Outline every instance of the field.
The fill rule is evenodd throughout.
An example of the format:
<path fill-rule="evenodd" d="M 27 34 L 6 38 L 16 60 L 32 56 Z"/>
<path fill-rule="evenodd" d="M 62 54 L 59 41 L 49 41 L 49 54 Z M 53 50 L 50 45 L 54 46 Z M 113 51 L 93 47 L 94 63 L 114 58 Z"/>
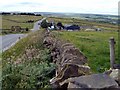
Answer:
<path fill-rule="evenodd" d="M 66 32 L 68 31 L 58 32 L 54 31 L 53 33 L 57 36 L 56 37 L 62 38 L 63 40 L 67 40 L 72 43 L 83 52 L 88 59 L 88 65 L 92 68 L 90 69 L 94 72 L 92 73 L 99 73 L 109 69 L 110 67 L 110 60 L 109 45 L 109 39 L 110 37 L 114 37 L 116 41 L 115 49 L 116 57 L 116 63 L 118 63 L 118 33 L 116 32 L 86 32 L 82 31 L 74 32 Z"/>
<path fill-rule="evenodd" d="M 36 16 L 22 15 L 2 15 L 2 27 L 3 31 L 7 31 L 7 32 L 11 33 L 10 30 L 5 30 L 7 29 L 11 29 L 11 26 L 20 26 L 22 28 L 27 28 L 32 29 L 33 28 L 34 22 L 35 22 L 43 18 L 41 17 L 43 16 Z M 35 21 L 32 23 L 30 23 L 26 22 L 30 20 L 31 20 Z"/>

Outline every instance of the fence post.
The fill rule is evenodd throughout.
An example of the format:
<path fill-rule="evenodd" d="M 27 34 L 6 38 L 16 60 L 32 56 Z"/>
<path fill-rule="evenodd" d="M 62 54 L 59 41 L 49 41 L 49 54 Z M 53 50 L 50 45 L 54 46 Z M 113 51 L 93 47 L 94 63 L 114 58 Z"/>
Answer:
<path fill-rule="evenodd" d="M 110 46 L 110 66 L 112 70 L 114 68 L 115 60 L 115 46 L 114 48 L 115 42 L 113 37 L 110 37 L 110 42 L 109 40 Z"/>

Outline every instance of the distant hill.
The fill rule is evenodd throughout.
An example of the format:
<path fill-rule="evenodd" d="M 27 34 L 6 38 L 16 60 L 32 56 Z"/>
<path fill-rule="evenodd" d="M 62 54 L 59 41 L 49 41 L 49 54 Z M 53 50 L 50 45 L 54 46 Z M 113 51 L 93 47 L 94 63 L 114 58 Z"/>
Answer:
<path fill-rule="evenodd" d="M 100 22 L 105 23 L 118 24 L 118 16 L 116 15 L 109 15 L 95 14 L 89 14 L 75 13 L 56 13 L 52 12 L 54 13 L 50 12 L 33 12 L 36 13 L 43 15 L 41 16 L 52 17 L 59 17 L 72 18 L 82 19 L 90 21 Z"/>
<path fill-rule="evenodd" d="M 47 17 L 56 17 L 71 18 L 84 19 L 85 20 L 99 22 L 104 23 L 108 23 L 117 25 L 118 23 L 118 16 L 116 15 L 109 15 L 95 14 L 90 14 L 76 13 L 61 13 L 51 12 L 0 12 L 0 14 L 5 13 L 3 14 L 7 13 L 5 14 L 12 14 L 10 13 L 14 14 L 12 13 L 17 14 L 22 14 L 20 13 L 25 14 L 26 13 L 27 16 L 27 14 L 30 15 L 37 15 L 40 16 L 38 15 L 42 16 L 40 15 Z"/>

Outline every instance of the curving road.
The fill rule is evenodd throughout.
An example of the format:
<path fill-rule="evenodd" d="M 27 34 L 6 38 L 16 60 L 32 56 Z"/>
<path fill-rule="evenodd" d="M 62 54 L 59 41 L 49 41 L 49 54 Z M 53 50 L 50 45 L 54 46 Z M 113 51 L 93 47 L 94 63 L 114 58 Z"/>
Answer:
<path fill-rule="evenodd" d="M 3 50 L 3 52 L 8 49 L 12 47 L 14 45 L 22 38 L 27 36 L 27 34 L 7 34 L 9 35 L 1 36 L 0 37 L 0 52 L 2 52 Z M 41 22 L 47 18 L 44 18 L 40 20 L 36 22 L 35 22 L 33 27 L 32 32 L 39 30 Z"/>
<path fill-rule="evenodd" d="M 36 22 L 35 22 L 32 30 L 33 32 L 40 29 L 40 25 L 42 21 L 46 19 L 47 18 L 44 18 L 40 20 Z"/>

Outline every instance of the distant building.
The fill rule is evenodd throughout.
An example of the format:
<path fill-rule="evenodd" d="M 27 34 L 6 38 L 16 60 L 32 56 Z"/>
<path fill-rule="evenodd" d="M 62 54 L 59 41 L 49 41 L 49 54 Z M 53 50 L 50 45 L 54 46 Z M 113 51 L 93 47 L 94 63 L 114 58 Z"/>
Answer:
<path fill-rule="evenodd" d="M 70 30 L 80 30 L 80 26 L 76 25 L 68 25 L 63 27 L 65 28 L 63 29 Z"/>
<path fill-rule="evenodd" d="M 52 22 L 48 23 L 48 29 L 51 30 L 55 30 L 56 29 L 56 25 L 55 25 L 54 21 L 50 21 Z"/>
<path fill-rule="evenodd" d="M 101 31 L 103 29 L 99 28 L 96 28 L 96 31 Z"/>
<path fill-rule="evenodd" d="M 62 23 L 60 22 L 58 22 L 57 24 L 57 28 L 60 30 L 65 28 L 64 27 Z"/>

